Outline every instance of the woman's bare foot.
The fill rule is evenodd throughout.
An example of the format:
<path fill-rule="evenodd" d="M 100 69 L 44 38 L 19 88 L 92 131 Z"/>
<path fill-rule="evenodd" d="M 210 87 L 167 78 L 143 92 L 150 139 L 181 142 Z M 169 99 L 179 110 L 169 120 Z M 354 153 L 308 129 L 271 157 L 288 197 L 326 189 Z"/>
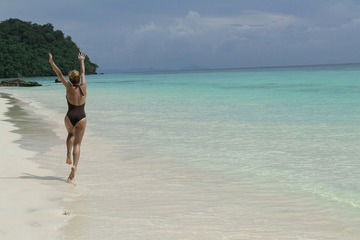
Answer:
<path fill-rule="evenodd" d="M 72 182 L 72 181 L 75 177 L 76 167 L 72 167 L 71 170 L 71 171 L 68 177 L 67 182 Z"/>
<path fill-rule="evenodd" d="M 68 155 L 66 159 L 66 164 L 72 165 L 70 164 L 72 164 L 71 155 Z"/>

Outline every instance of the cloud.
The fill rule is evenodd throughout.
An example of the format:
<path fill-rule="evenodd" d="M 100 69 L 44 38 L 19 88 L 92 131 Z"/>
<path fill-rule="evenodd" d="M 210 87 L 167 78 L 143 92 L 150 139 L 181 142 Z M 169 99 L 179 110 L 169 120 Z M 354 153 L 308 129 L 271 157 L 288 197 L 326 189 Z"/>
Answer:
<path fill-rule="evenodd" d="M 236 16 L 227 17 L 223 16 L 219 17 L 203 16 L 198 11 L 190 11 L 183 17 L 170 18 L 157 23 L 153 22 L 141 25 L 130 31 L 124 36 L 125 40 L 120 51 L 128 57 L 125 61 L 120 62 L 121 65 L 129 66 L 135 64 L 140 68 L 155 68 L 158 66 L 164 66 L 167 68 L 179 68 L 197 66 L 201 67 L 228 66 L 234 67 L 240 65 L 238 59 L 246 52 L 257 47 L 253 43 L 254 38 L 263 38 L 263 44 L 275 38 L 279 32 L 286 31 L 289 27 L 300 26 L 304 24 L 302 19 L 295 16 L 275 13 L 252 11 L 248 11 Z M 252 56 L 259 56 L 256 52 Z M 249 58 L 255 60 L 255 57 Z"/>
<path fill-rule="evenodd" d="M 313 64 L 322 63 L 353 62 L 359 59 L 353 50 L 357 48 L 356 40 L 360 33 L 358 29 L 360 17 L 358 13 L 351 11 L 351 16 L 343 16 L 344 6 L 338 5 L 325 8 L 320 13 L 331 19 L 332 14 L 340 20 L 333 24 L 327 24 L 326 18 L 318 19 L 317 16 L 313 18 L 273 12 L 255 11 L 244 11 L 238 15 L 228 16 L 203 16 L 197 11 L 192 10 L 182 17 L 167 18 L 157 22 L 153 21 L 138 26 L 128 31 L 124 37 L 123 45 L 119 46 L 119 50 L 128 58 L 118 60 L 118 67 L 125 67 L 135 66 L 134 68 L 174 68 L 199 67 L 232 67 L 264 65 Z"/>
<path fill-rule="evenodd" d="M 294 25 L 301 24 L 302 20 L 297 17 L 289 15 L 260 12 L 250 11 L 252 12 L 246 12 L 238 16 L 226 17 L 204 17 L 195 11 L 189 11 L 185 17 L 181 18 L 175 18 L 172 22 L 171 20 L 166 23 L 161 23 L 157 24 L 153 23 L 143 25 L 134 31 L 137 34 L 160 31 L 168 31 L 170 34 L 178 36 L 186 36 L 201 35 L 210 32 L 219 31 L 242 32 L 252 30 L 259 31 L 281 29 Z"/>
<path fill-rule="evenodd" d="M 31 10 L 26 6 L 27 0 L 2 0 L 0 4 L 0 15 L 4 18 L 15 17 L 39 23 L 53 23 L 56 29 L 60 29 L 72 37 L 82 50 L 86 51 L 100 67 L 125 70 L 134 69 L 178 69 L 186 67 L 234 67 L 268 65 L 356 62 L 360 61 L 357 42 L 360 37 L 360 2 L 353 0 L 311 0 L 293 1 L 279 0 L 271 2 L 260 0 L 226 1 L 210 0 L 176 0 L 172 1 L 154 0 L 105 0 L 101 2 L 91 0 L 87 1 L 81 0 L 72 1 L 68 0 L 53 2 L 42 0 L 33 0 Z"/>

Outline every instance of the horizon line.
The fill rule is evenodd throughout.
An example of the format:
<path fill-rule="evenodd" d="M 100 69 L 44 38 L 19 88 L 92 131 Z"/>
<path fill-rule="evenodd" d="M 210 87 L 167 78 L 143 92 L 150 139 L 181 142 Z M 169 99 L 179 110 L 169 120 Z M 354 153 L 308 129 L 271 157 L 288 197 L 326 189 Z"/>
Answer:
<path fill-rule="evenodd" d="M 260 66 L 238 67 L 227 67 L 215 68 L 217 67 L 211 68 L 205 68 L 207 67 L 201 68 L 202 67 L 196 68 L 191 68 L 169 69 L 150 69 L 126 70 L 108 69 L 104 69 L 104 70 L 97 73 L 97 74 L 110 73 L 155 73 L 178 72 L 195 72 L 208 71 L 231 70 L 261 69 L 278 68 L 293 68 L 297 67 L 301 68 L 310 67 L 343 66 L 350 65 L 360 65 L 360 62 L 351 62 L 347 63 L 332 63 L 310 64 L 305 64 L 283 65 L 264 65 Z"/>

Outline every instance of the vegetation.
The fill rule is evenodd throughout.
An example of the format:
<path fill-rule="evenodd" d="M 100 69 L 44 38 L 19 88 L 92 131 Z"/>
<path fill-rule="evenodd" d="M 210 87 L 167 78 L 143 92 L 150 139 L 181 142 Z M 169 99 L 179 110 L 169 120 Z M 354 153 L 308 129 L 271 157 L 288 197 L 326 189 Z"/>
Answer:
<path fill-rule="evenodd" d="M 70 36 L 64 36 L 63 32 L 59 30 L 55 30 L 51 23 L 41 25 L 34 23 L 22 21 L 18 19 L 9 19 L 0 23 L 0 78 L 28 76 L 53 76 L 54 74 L 48 62 L 48 52 L 52 53 L 57 64 L 66 75 L 70 70 L 79 69 L 79 64 L 77 57 L 80 50 L 72 40 Z M 93 63 L 86 57 L 85 65 L 87 73 L 92 74 L 96 72 L 97 65 Z"/>

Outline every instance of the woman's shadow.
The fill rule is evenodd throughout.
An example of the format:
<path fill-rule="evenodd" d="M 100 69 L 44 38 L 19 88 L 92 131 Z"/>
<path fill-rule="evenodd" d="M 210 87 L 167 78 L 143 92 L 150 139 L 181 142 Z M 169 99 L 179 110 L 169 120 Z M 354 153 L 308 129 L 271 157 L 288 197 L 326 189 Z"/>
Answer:
<path fill-rule="evenodd" d="M 52 176 L 39 176 L 28 173 L 23 173 L 23 175 L 16 178 L 25 179 L 34 179 L 46 181 L 57 181 L 66 182 L 66 180 L 60 177 Z"/>

